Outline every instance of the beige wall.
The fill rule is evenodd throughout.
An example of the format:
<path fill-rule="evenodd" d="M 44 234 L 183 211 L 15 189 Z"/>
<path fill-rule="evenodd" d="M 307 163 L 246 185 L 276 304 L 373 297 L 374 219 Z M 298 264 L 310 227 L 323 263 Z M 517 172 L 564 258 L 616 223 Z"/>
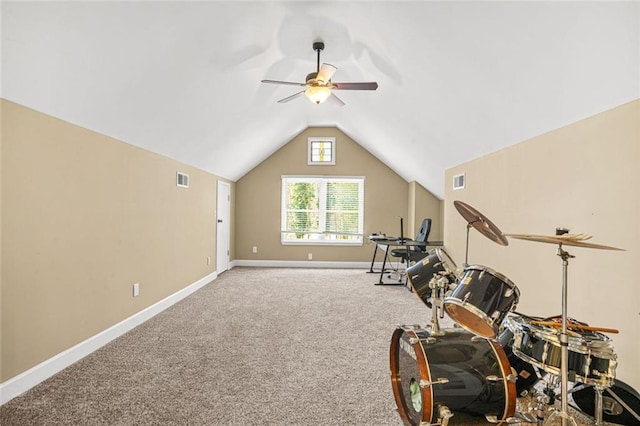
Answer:
<path fill-rule="evenodd" d="M 620 333 L 610 335 L 619 358 L 617 377 L 640 390 L 640 286 L 636 276 L 640 252 L 640 101 L 635 101 L 487 156 L 446 170 L 445 237 L 447 251 L 460 266 L 464 260 L 466 223 L 453 206 L 454 199 L 467 202 L 489 218 L 505 233 L 553 235 L 557 226 L 568 227 L 573 233 L 590 233 L 593 243 L 626 248 L 625 253 L 565 246 L 575 258 L 568 262 L 568 316 L 592 325 L 619 329 Z M 508 247 L 499 246 L 472 229 L 469 247 L 469 263 L 482 264 L 503 273 L 517 285 L 522 294 L 516 310 L 528 315 L 548 316 L 562 313 L 562 265 L 554 245 L 511 239 Z M 467 182 L 465 190 L 453 191 L 451 185 L 453 174 L 466 173 Z"/>
<path fill-rule="evenodd" d="M 423 219 L 428 218 L 432 219 L 431 229 L 428 238 L 429 241 L 442 241 L 443 229 L 442 213 L 443 209 L 444 201 L 439 199 L 418 183 L 414 181 L 409 184 L 409 215 L 411 226 L 410 235 L 416 236 Z"/>
<path fill-rule="evenodd" d="M 334 127 L 306 129 L 237 182 L 236 217 L 236 259 L 249 260 L 291 260 L 306 261 L 308 252 L 313 252 L 313 261 L 370 261 L 372 250 L 366 239 L 362 247 L 284 246 L 280 244 L 281 175 L 320 175 L 365 176 L 365 216 L 364 233 L 382 232 L 392 235 L 399 234 L 399 216 L 407 220 L 408 204 L 408 183 L 340 130 Z M 336 166 L 307 166 L 307 141 L 310 136 L 336 137 Z M 252 253 L 252 246 L 258 246 L 258 253 Z M 430 214 L 421 210 L 419 214 Z"/>
<path fill-rule="evenodd" d="M 2 105 L 2 262 L 2 326 L 1 381 L 6 380 L 96 334 L 214 272 L 215 252 L 215 232 L 216 176 L 3 100 Z M 180 189 L 175 185 L 177 169 L 190 175 L 190 189 Z M 140 283 L 140 297 L 132 297 L 133 283 Z M 207 265 L 207 256 L 211 256 L 211 265 Z"/>

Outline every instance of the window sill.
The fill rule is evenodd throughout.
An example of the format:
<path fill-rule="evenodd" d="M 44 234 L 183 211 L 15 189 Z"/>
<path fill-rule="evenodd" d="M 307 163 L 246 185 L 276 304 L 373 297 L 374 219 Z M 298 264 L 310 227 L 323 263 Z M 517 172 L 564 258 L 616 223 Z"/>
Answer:
<path fill-rule="evenodd" d="M 347 247 L 363 246 L 363 241 L 352 241 L 346 242 L 328 241 L 324 242 L 320 241 L 281 241 L 281 245 L 288 245 L 311 246 L 349 246 Z"/>

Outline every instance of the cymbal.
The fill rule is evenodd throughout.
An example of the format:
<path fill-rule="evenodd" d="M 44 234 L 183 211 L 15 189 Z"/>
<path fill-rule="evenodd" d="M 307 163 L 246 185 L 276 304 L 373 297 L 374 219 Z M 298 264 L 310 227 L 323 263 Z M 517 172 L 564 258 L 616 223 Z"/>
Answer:
<path fill-rule="evenodd" d="M 498 227 L 494 224 L 485 216 L 474 208 L 464 202 L 456 200 L 454 204 L 457 210 L 467 222 L 482 234 L 496 243 L 504 246 L 508 246 L 508 241 Z"/>
<path fill-rule="evenodd" d="M 591 236 L 584 236 L 587 234 L 579 234 L 575 237 L 569 234 L 554 236 L 515 234 L 504 234 L 507 236 L 513 238 L 530 241 L 554 244 L 564 244 L 562 245 L 599 249 L 625 251 L 625 249 L 591 243 L 583 241 Z"/>

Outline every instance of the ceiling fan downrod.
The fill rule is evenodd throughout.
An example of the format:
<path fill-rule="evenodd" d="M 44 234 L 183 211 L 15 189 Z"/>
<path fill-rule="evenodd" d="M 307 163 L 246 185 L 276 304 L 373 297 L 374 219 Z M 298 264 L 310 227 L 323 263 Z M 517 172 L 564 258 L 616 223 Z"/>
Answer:
<path fill-rule="evenodd" d="M 319 73 L 320 67 L 320 53 L 324 48 L 324 43 L 322 42 L 314 42 L 313 45 L 313 50 L 317 52 L 317 69 L 316 73 Z"/>

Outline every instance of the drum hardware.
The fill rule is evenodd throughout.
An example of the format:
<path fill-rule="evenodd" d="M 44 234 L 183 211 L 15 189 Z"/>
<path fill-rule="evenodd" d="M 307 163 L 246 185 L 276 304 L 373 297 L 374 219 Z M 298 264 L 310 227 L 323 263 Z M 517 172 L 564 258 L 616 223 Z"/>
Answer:
<path fill-rule="evenodd" d="M 444 335 L 444 331 L 441 330 L 439 325 L 438 316 L 440 319 L 444 318 L 443 301 L 447 290 L 450 284 L 449 280 L 444 272 L 439 272 L 430 279 L 429 286 L 432 291 L 431 293 L 432 297 L 431 303 L 432 313 L 432 317 L 430 325 L 431 334 L 434 336 L 440 336 Z M 439 309 L 441 313 L 437 313 Z"/>
<path fill-rule="evenodd" d="M 603 400 L 602 396 L 603 388 L 600 386 L 595 386 L 595 422 L 596 426 L 602 426 Z"/>
<path fill-rule="evenodd" d="M 453 413 L 450 410 L 446 405 L 442 405 L 438 407 L 438 420 L 437 418 L 438 423 L 442 426 L 447 426 L 450 418 L 453 417 Z"/>
<path fill-rule="evenodd" d="M 584 240 L 590 239 L 591 235 L 581 234 L 569 235 L 569 230 L 565 228 L 556 228 L 556 235 L 550 236 L 511 234 L 506 235 L 514 238 L 538 242 L 558 244 L 556 254 L 562 259 L 562 323 L 559 338 L 561 350 L 560 370 L 561 392 L 561 410 L 553 412 L 545 421 L 545 425 L 552 424 L 559 416 L 562 426 L 569 424 L 576 425 L 575 420 L 569 416 L 568 409 L 568 360 L 569 351 L 568 344 L 569 342 L 567 330 L 567 298 L 568 276 L 568 260 L 575 257 L 563 249 L 563 245 L 591 248 L 613 250 L 622 250 L 622 249 L 584 242 Z"/>
<path fill-rule="evenodd" d="M 438 378 L 434 381 L 420 380 L 419 384 L 421 388 L 427 387 L 431 386 L 435 384 L 444 384 L 449 383 L 449 379 L 445 378 Z"/>
<path fill-rule="evenodd" d="M 473 227 L 483 235 L 500 245 L 507 246 L 508 242 L 504 235 L 496 225 L 491 222 L 488 218 L 471 206 L 461 201 L 457 200 L 453 202 L 456 209 L 467 222 L 466 233 L 466 238 L 465 259 L 464 266 L 468 265 L 469 232 L 471 227 Z"/>
<path fill-rule="evenodd" d="M 523 412 L 516 412 L 514 416 L 506 419 L 507 420 L 499 420 L 496 416 L 490 415 L 485 416 L 486 420 L 491 423 L 506 423 L 510 424 L 515 423 L 537 423 L 538 419 L 533 415 L 529 413 Z"/>

